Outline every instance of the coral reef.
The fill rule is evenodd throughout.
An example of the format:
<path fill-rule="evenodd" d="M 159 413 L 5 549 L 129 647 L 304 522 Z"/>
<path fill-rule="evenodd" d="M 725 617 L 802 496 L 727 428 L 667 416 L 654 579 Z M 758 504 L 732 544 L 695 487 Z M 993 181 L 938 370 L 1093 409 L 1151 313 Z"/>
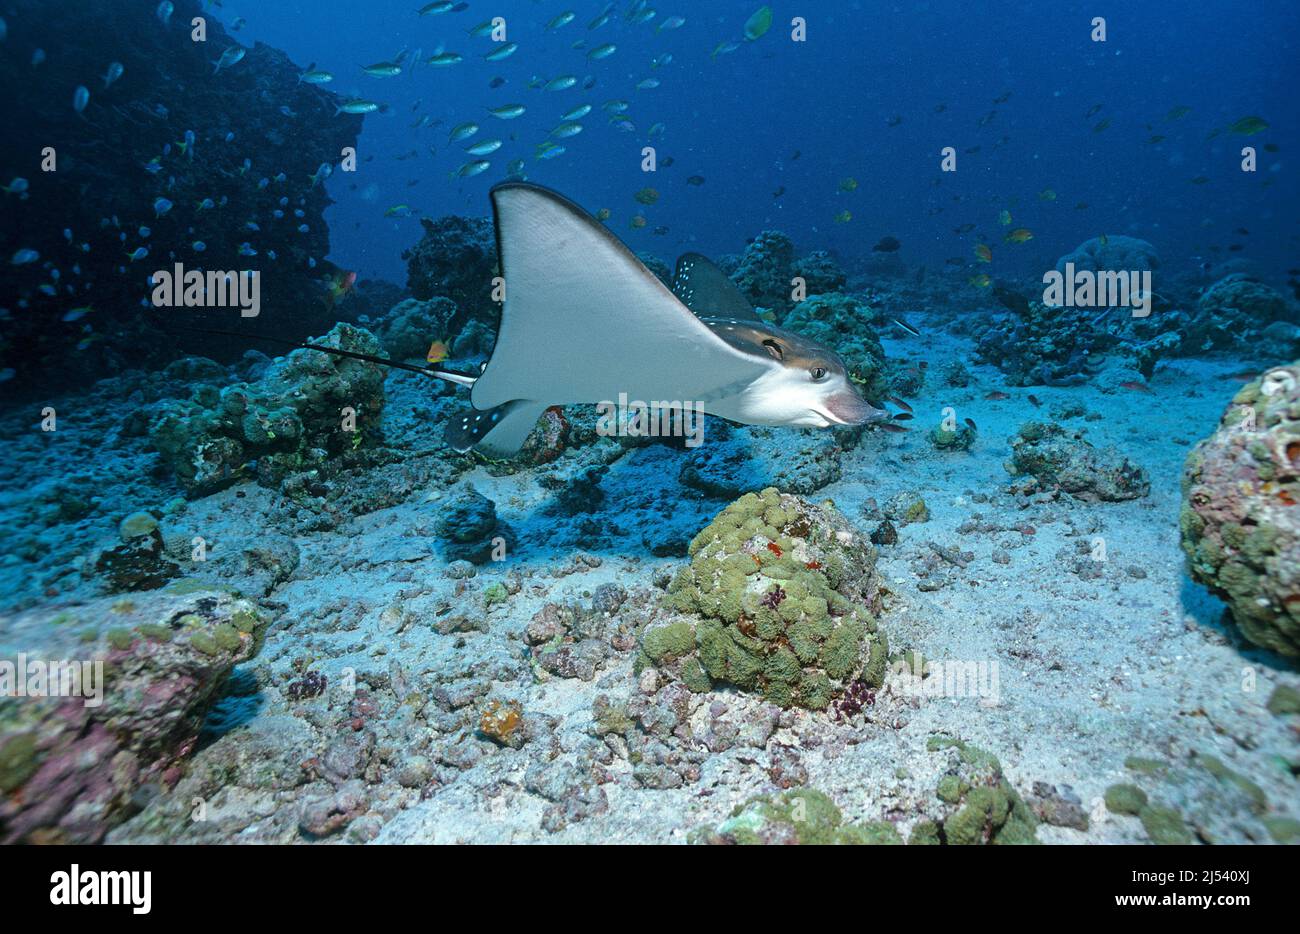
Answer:
<path fill-rule="evenodd" d="M 257 42 L 237 64 L 214 74 L 212 60 L 238 44 L 215 17 L 206 16 L 207 42 L 188 41 L 189 22 L 204 12 L 198 0 L 177 0 L 169 26 L 157 21 L 154 4 L 140 2 L 69 6 L 17 0 L 4 11 L 24 26 L 11 31 L 0 66 L 4 86 L 28 90 L 4 98 L 4 119 L 8 126 L 33 128 L 39 147 L 25 133 L 6 133 L 0 141 L 0 164 L 21 172 L 30 185 L 23 198 L 6 196 L 0 219 L 0 253 L 7 261 L 1 285 L 0 346 L 0 367 L 17 371 L 2 391 L 46 392 L 147 363 L 159 365 L 185 351 L 233 360 L 247 348 L 246 340 L 183 331 L 159 340 L 159 317 L 183 317 L 184 326 L 229 328 L 230 308 L 188 308 L 141 312 L 151 301 L 150 273 L 181 263 L 188 269 L 259 270 L 262 313 L 273 310 L 279 336 L 300 338 L 319 325 L 320 302 L 334 267 L 324 259 L 332 247 L 323 214 L 332 201 L 316 179 L 340 162 L 343 148 L 356 145 L 362 117 L 336 114 L 335 94 L 297 79 L 301 70 L 279 50 Z M 96 80 L 112 57 L 124 68 L 109 88 Z M 91 88 L 82 113 L 72 111 L 72 91 L 80 82 Z M 41 146 L 57 154 L 57 172 L 38 169 Z M 40 259 L 18 267 L 7 262 L 18 250 L 35 250 Z M 59 51 L 37 69 L 30 64 L 37 49 Z M 85 316 L 63 317 L 71 308 L 92 307 Z"/>
<path fill-rule="evenodd" d="M 1147 495 L 1150 485 L 1146 472 L 1112 447 L 1098 449 L 1083 438 L 1081 432 L 1073 432 L 1053 422 L 1027 422 L 1021 426 L 1016 437 L 1011 440 L 1012 457 L 1005 467 L 1013 476 L 1030 475 L 1039 489 L 1059 489 L 1079 499 L 1093 501 L 1116 501 L 1140 498 Z"/>
<path fill-rule="evenodd" d="M 337 357 L 312 350 L 298 350 L 273 364 L 262 379 L 250 384 L 237 383 L 220 390 L 210 384 L 199 385 L 189 400 L 168 402 L 159 407 L 150 431 L 151 441 L 186 492 L 192 496 L 210 493 L 254 473 L 262 482 L 277 483 L 288 473 L 353 448 L 377 432 L 378 416 L 385 402 L 383 387 L 386 370 L 375 364 Z M 320 342 L 328 346 L 372 354 L 380 351 L 377 340 L 367 331 L 339 323 Z M 350 410 L 355 419 L 354 426 L 345 410 Z"/>
<path fill-rule="evenodd" d="M 235 665 L 256 655 L 267 622 L 255 605 L 224 592 L 175 587 L 125 599 L 106 598 L 58 611 L 34 610 L 0 620 L 6 648 L 22 645 L 29 666 L 41 663 L 102 663 L 101 703 L 87 705 L 85 695 L 0 700 L 0 838 L 3 842 L 98 843 L 110 829 L 139 809 L 139 796 L 176 781 L 179 766 L 196 744 L 205 712 Z M 82 690 L 88 693 L 93 680 L 82 677 Z"/>
<path fill-rule="evenodd" d="M 1189 456 L 1184 470 L 1181 539 L 1192 576 L 1224 599 L 1242 632 L 1253 642 L 1286 655 L 1300 656 L 1300 492 L 1300 362 L 1270 370 L 1240 390 L 1229 405 L 1214 434 L 1199 443 Z"/>
<path fill-rule="evenodd" d="M 679 614 L 649 624 L 641 636 L 642 664 L 658 666 L 695 692 L 708 691 L 715 680 L 760 693 L 774 704 L 824 710 L 856 680 L 877 688 L 883 681 L 888 646 L 875 620 L 880 608 L 879 585 L 874 571 L 875 551 L 830 504 L 816 506 L 799 497 L 769 489 L 747 494 L 722 511 L 690 544 L 691 563 L 674 578 L 664 607 Z"/>

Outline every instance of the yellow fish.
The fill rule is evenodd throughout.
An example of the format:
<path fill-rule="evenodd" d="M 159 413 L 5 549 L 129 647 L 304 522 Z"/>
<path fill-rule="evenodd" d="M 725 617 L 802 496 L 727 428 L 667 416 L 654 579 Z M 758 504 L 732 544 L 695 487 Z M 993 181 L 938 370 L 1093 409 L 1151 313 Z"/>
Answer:
<path fill-rule="evenodd" d="M 991 262 L 992 256 L 991 248 L 987 244 L 979 243 L 974 248 L 974 252 L 976 257 L 979 261 L 987 263 Z"/>
<path fill-rule="evenodd" d="M 1012 216 L 1008 210 L 1000 211 L 999 220 L 1000 225 L 1005 226 L 1009 226 L 1012 221 Z"/>
<path fill-rule="evenodd" d="M 835 215 L 834 221 L 838 223 L 847 223 L 851 221 L 853 215 L 848 210 L 844 210 Z"/>
<path fill-rule="evenodd" d="M 1017 228 L 1006 235 L 1004 239 L 1008 242 L 1019 243 L 1023 243 L 1033 239 L 1033 232 L 1027 228 Z"/>
<path fill-rule="evenodd" d="M 450 349 L 446 343 L 435 339 L 432 343 L 426 355 L 426 362 L 430 364 L 437 364 L 447 359 L 450 355 Z"/>
<path fill-rule="evenodd" d="M 985 288 L 989 286 L 991 282 L 989 275 L 981 273 L 970 278 L 970 284 L 978 288 Z"/>

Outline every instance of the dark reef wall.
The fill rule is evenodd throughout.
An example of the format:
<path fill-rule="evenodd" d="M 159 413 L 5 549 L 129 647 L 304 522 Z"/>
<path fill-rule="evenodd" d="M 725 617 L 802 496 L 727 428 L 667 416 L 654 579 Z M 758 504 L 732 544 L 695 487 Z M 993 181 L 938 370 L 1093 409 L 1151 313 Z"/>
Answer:
<path fill-rule="evenodd" d="M 3 9 L 8 34 L 0 48 L 0 121 L 0 181 L 11 190 L 0 193 L 0 372 L 0 393 L 29 396 L 127 367 L 161 364 L 182 351 L 229 359 L 249 348 L 243 340 L 163 331 L 165 325 L 227 328 L 237 323 L 239 309 L 156 309 L 148 305 L 150 274 L 180 261 L 188 269 L 260 271 L 261 315 L 244 326 L 288 338 L 324 332 L 332 325 L 329 286 L 338 271 L 325 260 L 330 242 L 322 211 L 332 202 L 315 177 L 322 163 L 338 166 L 343 147 L 355 145 L 362 118 L 336 114 L 336 95 L 297 80 L 300 70 L 281 52 L 258 43 L 240 61 L 214 69 L 223 52 L 240 44 L 215 19 L 207 18 L 207 42 L 193 42 L 190 22 L 203 11 L 195 0 L 176 0 L 168 23 L 160 17 L 158 0 L 102 0 L 66 3 L 53 0 L 9 0 Z M 42 151 L 49 146 L 56 152 L 56 172 L 42 171 Z M 81 112 L 73 106 L 78 86 L 90 92 Z M 121 76 L 105 86 L 113 62 L 122 64 Z M 27 191 L 13 189 L 15 178 L 27 180 Z"/>

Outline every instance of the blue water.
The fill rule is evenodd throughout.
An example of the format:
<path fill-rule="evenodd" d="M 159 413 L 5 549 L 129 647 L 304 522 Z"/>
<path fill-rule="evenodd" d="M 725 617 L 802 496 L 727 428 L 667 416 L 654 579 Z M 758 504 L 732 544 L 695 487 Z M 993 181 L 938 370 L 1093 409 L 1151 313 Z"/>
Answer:
<path fill-rule="evenodd" d="M 366 117 L 361 151 L 376 158 L 355 175 L 330 180 L 333 260 L 364 275 L 405 281 L 400 249 L 419 238 L 418 215 L 486 214 L 486 192 L 512 159 L 523 158 L 528 178 L 558 189 L 593 211 L 607 206 L 613 228 L 635 248 L 671 258 L 685 249 L 734 253 L 761 229 L 781 228 L 803 249 L 828 248 L 847 258 L 864 254 L 884 235 L 898 237 L 908 262 L 940 264 L 948 257 L 969 258 L 978 239 L 1000 244 L 999 211 L 1035 233 L 1032 242 L 996 252 L 999 274 L 1035 274 L 1082 241 L 1102 233 L 1135 235 L 1156 243 L 1166 263 L 1211 260 L 1237 242 L 1243 255 L 1275 270 L 1297 264 L 1297 182 L 1287 163 L 1300 144 L 1291 93 L 1300 78 L 1296 43 L 1300 9 L 1291 3 L 1152 2 L 1107 9 L 1074 2 L 775 3 L 772 30 L 729 54 L 710 55 L 721 41 L 739 39 L 756 0 L 655 4 L 659 15 L 643 25 L 626 22 L 623 2 L 605 26 L 588 31 L 603 2 L 471 2 L 463 12 L 417 17 L 415 0 L 315 0 L 309 3 L 224 4 L 218 15 L 248 19 L 240 39 L 265 41 L 337 75 L 329 89 L 388 103 L 392 111 Z M 449 181 L 448 174 L 469 158 L 446 139 L 450 127 L 471 119 L 484 127 L 473 141 L 499 135 L 506 143 L 480 177 Z M 460 64 L 376 80 L 358 67 L 421 47 L 426 59 L 440 43 L 466 57 Z M 532 154 L 565 112 L 585 101 L 596 106 L 561 158 L 539 162 Z M 481 60 L 494 44 L 466 31 L 494 14 L 503 16 L 518 52 L 498 64 Z M 653 124 L 665 125 L 655 149 L 675 162 L 652 175 L 641 172 L 641 148 Z M 548 92 L 527 87 L 531 77 L 595 76 L 595 88 Z M 610 99 L 627 99 L 635 133 L 613 129 L 600 105 Z M 1254 136 L 1211 132 L 1253 114 L 1272 125 Z M 529 112 L 515 121 L 496 121 L 485 109 L 507 103 L 524 103 Z M 585 51 L 607 41 L 619 46 L 613 57 L 589 64 Z M 793 15 L 807 16 L 807 42 L 792 42 L 788 23 Z M 1257 146 L 1258 172 L 1239 171 L 1243 145 Z M 959 150 L 957 173 L 938 171 L 944 145 Z M 643 208 L 632 196 L 647 185 L 660 191 L 659 203 Z M 1107 15 L 1107 41 L 1090 41 L 1091 18 Z M 567 8 L 578 14 L 571 23 L 548 33 L 545 23 Z M 661 33 L 656 26 L 674 13 L 686 16 L 685 26 Z M 412 218 L 385 218 L 386 207 L 409 203 Z M 422 113 L 443 122 L 435 128 L 410 129 Z M 663 82 L 652 91 L 633 88 L 647 76 Z M 648 219 L 642 230 L 628 226 L 638 210 Z M 672 63 L 652 70 L 651 60 L 666 53 Z M 846 177 L 858 181 L 856 192 L 839 190 Z M 1180 119 L 1166 119 L 1180 105 L 1191 110 Z M 418 158 L 394 161 L 415 148 Z"/>

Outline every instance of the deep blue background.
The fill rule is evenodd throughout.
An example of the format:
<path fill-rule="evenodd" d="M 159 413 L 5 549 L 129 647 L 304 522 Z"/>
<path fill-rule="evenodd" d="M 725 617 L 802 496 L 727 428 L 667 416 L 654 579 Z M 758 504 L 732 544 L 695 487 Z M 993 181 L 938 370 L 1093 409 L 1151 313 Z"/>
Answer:
<path fill-rule="evenodd" d="M 625 21 L 626 0 L 602 29 L 587 31 L 605 0 L 473 0 L 464 12 L 418 18 L 418 0 L 268 0 L 259 4 L 228 2 L 216 12 L 228 24 L 237 14 L 248 19 L 240 40 L 261 39 L 337 75 L 330 89 L 390 103 L 392 112 L 366 117 L 361 154 L 376 156 L 355 175 L 331 179 L 333 259 L 366 275 L 405 281 L 399 251 L 419 238 L 418 219 L 385 219 L 385 208 L 405 201 L 419 214 L 487 213 L 486 191 L 513 158 L 525 158 L 529 179 L 557 188 L 590 209 L 611 208 L 611 227 L 634 246 L 669 259 L 689 247 L 711 253 L 736 251 L 761 229 L 776 227 L 792 235 L 800 249 L 829 248 L 847 257 L 864 254 L 885 234 L 899 238 L 908 261 L 939 264 L 947 257 L 968 258 L 979 235 L 994 239 L 994 273 L 1036 274 L 1083 240 L 1103 232 L 1138 235 L 1156 243 L 1167 265 L 1228 256 L 1210 249 L 1239 242 L 1267 274 L 1298 265 L 1295 104 L 1300 16 L 1295 3 L 1198 0 L 1130 3 L 1006 2 L 776 2 L 772 32 L 731 54 L 710 58 L 719 41 L 737 38 L 759 0 L 656 1 L 657 18 L 635 27 Z M 447 140 L 448 128 L 467 119 L 483 125 L 478 138 L 506 138 L 485 175 L 451 182 L 447 174 L 469 158 Z M 461 64 L 373 80 L 358 67 L 419 46 L 427 58 L 440 43 L 466 56 Z M 562 158 L 542 163 L 532 153 L 564 112 L 584 101 L 596 106 Z M 466 31 L 492 15 L 503 15 L 519 51 L 501 64 L 481 60 L 493 44 Z M 676 163 L 650 177 L 639 171 L 646 130 L 658 121 L 667 127 L 657 149 Z M 595 89 L 546 92 L 527 88 L 528 79 L 568 73 L 598 77 Z M 1003 245 L 996 215 L 1004 208 L 1036 234 L 1029 245 Z M 636 134 L 614 130 L 599 105 L 610 98 L 628 99 Z M 1250 138 L 1209 132 L 1253 113 L 1272 128 Z M 960 157 L 958 174 L 940 177 L 939 151 L 945 144 L 981 152 Z M 528 106 L 525 117 L 504 123 L 486 115 L 486 107 L 515 102 Z M 809 19 L 808 42 L 791 43 L 787 23 L 796 14 Z M 1239 171 L 1240 147 L 1260 147 L 1260 172 Z M 619 45 L 613 57 L 588 65 L 585 49 L 606 41 Z M 543 24 L 566 8 L 579 14 L 571 24 L 548 34 Z M 647 184 L 661 192 L 659 203 L 643 209 L 632 195 Z M 1090 19 L 1107 16 L 1108 42 L 1090 42 Z M 657 24 L 674 13 L 687 16 L 682 29 L 658 34 Z M 444 122 L 435 129 L 410 129 L 423 112 Z M 634 91 L 635 82 L 653 75 L 663 82 L 654 90 Z M 650 60 L 667 51 L 674 63 L 652 72 Z M 838 191 L 839 180 L 851 176 L 860 184 L 853 194 Z M 1177 104 L 1192 108 L 1180 121 L 1164 119 Z M 630 230 L 629 218 L 642 209 L 647 228 Z M 953 228 L 975 222 L 977 231 L 960 237 Z M 832 221 L 845 208 L 853 212 L 850 224 Z M 1038 199 L 1046 187 L 1059 193 L 1055 202 Z M 1154 133 L 1169 137 L 1161 146 L 1146 143 Z M 691 174 L 705 177 L 703 186 L 687 186 Z M 494 75 L 508 82 L 489 90 Z"/>

